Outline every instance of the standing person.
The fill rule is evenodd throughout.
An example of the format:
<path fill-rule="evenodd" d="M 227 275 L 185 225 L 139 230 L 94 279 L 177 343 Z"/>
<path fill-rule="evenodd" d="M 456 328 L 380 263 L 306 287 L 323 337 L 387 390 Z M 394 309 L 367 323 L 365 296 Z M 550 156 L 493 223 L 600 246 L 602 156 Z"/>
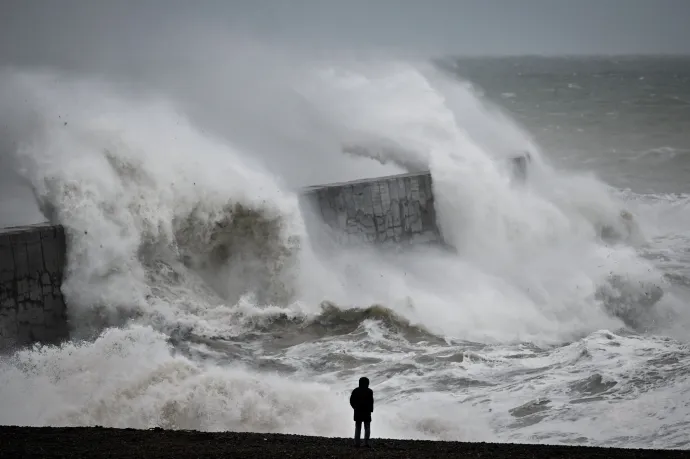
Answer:
<path fill-rule="evenodd" d="M 360 436 L 362 424 L 364 424 L 364 446 L 369 446 L 371 414 L 374 408 L 374 403 L 373 392 L 369 387 L 369 379 L 365 377 L 359 378 L 359 386 L 352 391 L 350 398 L 350 404 L 354 411 L 355 431 L 355 446 L 360 446 Z"/>

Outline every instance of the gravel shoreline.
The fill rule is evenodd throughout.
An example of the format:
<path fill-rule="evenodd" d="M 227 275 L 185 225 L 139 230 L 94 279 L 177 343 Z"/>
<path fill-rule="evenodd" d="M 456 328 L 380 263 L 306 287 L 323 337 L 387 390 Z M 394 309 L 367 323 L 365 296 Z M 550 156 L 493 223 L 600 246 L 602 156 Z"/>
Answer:
<path fill-rule="evenodd" d="M 452 458 L 547 458 L 551 459 L 560 458 L 690 458 L 690 451 L 605 448 L 594 447 L 424 441 L 372 439 L 372 448 L 353 448 L 351 439 L 314 437 L 293 435 L 227 432 L 212 433 L 193 431 L 117 429 L 94 427 L 68 428 L 0 426 L 0 456 L 4 458 L 133 458 L 137 457 L 154 458 L 221 458 L 244 457 L 292 459 L 297 458 Z"/>

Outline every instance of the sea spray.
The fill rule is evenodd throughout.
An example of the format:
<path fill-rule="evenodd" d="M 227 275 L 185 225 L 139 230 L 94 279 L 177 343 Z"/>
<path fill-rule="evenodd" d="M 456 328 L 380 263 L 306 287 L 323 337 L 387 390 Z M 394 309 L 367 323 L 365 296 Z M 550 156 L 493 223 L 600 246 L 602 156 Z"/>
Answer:
<path fill-rule="evenodd" d="M 268 301 L 277 298 L 289 302 L 294 287 L 290 277 L 304 232 L 295 195 L 278 187 L 270 175 L 243 161 L 241 154 L 210 136 L 202 134 L 170 104 L 156 100 L 135 102 L 130 99 L 114 96 L 107 87 L 87 80 L 62 85 L 53 83 L 40 74 L 17 78 L 17 86 L 27 86 L 27 109 L 37 109 L 31 104 L 40 104 L 41 127 L 19 142 L 18 154 L 43 208 L 52 208 L 51 217 L 66 228 L 68 239 L 68 268 L 63 289 L 70 303 L 71 322 L 77 329 L 82 325 L 94 326 L 101 320 L 104 326 L 130 314 L 151 314 L 151 296 L 163 290 L 154 282 L 161 263 L 170 268 L 189 268 L 181 277 L 197 274 L 215 278 L 208 283 L 233 303 L 246 291 L 254 291 Z M 64 110 L 72 97 L 90 102 Z M 61 110 L 69 114 L 69 124 L 62 121 Z M 227 283 L 232 283 L 236 290 L 229 292 Z"/>
<path fill-rule="evenodd" d="M 352 138 L 349 149 L 361 157 L 370 153 L 373 159 L 431 171 L 439 226 L 445 240 L 458 251 L 459 258 L 453 277 L 463 278 L 463 264 L 468 263 L 473 276 L 486 275 L 486 280 L 458 292 L 456 298 L 462 298 L 485 285 L 491 293 L 486 299 L 507 293 L 500 307 L 490 299 L 491 306 L 461 300 L 464 318 L 479 316 L 492 321 L 492 326 L 482 322 L 481 329 L 496 327 L 496 316 L 510 317 L 524 324 L 525 329 L 549 330 L 557 323 L 568 323 L 582 330 L 598 325 L 615 326 L 607 317 L 611 311 L 600 300 L 600 286 L 607 286 L 621 275 L 630 288 L 648 291 L 664 284 L 659 272 L 636 254 L 630 243 L 640 241 L 634 220 L 606 185 L 593 178 L 560 172 L 546 162 L 532 139 L 498 110 L 475 93 L 473 86 L 454 82 L 449 76 L 430 67 L 399 62 L 390 64 L 338 66 L 319 73 L 301 89 L 310 101 L 330 107 L 330 118 L 345 138 Z M 532 158 L 527 183 L 517 185 L 505 160 L 527 150 Z M 437 293 L 450 287 L 449 282 L 433 289 Z M 407 270 L 420 261 L 410 261 Z"/>
<path fill-rule="evenodd" d="M 108 84 L 77 78 L 21 72 L 2 82 L 12 115 L 28 122 L 11 131 L 26 176 L 52 219 L 68 227 L 69 264 L 64 286 L 76 339 L 60 347 L 37 347 L 17 353 L 1 362 L 0 404 L 3 422 L 34 425 L 84 425 L 249 430 L 349 436 L 352 429 L 346 394 L 361 373 L 370 375 L 377 399 L 375 436 L 415 438 L 523 441 L 539 433 L 543 438 L 570 442 L 584 434 L 601 442 L 630 434 L 612 423 L 605 437 L 581 425 L 577 431 L 550 432 L 541 419 L 553 422 L 570 412 L 571 386 L 595 371 L 606 373 L 603 382 L 622 381 L 609 394 L 576 406 L 581 421 L 593 412 L 635 413 L 633 391 L 665 390 L 664 381 L 643 387 L 623 381 L 625 375 L 647 367 L 662 368 L 667 350 L 679 362 L 687 361 L 687 351 L 662 342 L 653 347 L 613 334 L 625 325 L 596 294 L 617 273 L 630 288 L 659 280 L 661 274 L 622 237 L 606 242 L 599 229 L 619 223 L 621 204 L 599 180 L 558 172 L 522 130 L 491 111 L 469 85 L 459 84 L 425 66 L 404 62 L 340 64 L 340 69 L 307 66 L 298 79 L 285 75 L 279 104 L 252 104 L 253 132 L 269 139 L 265 144 L 246 141 L 240 149 L 229 136 L 205 131 L 201 116 L 191 116 L 169 88 L 152 97 L 132 97 Z M 329 147 L 311 172 L 312 185 L 339 173 L 364 177 L 384 160 L 431 170 L 440 228 L 457 253 L 419 247 L 399 254 L 366 248 L 330 251 L 328 256 L 311 251 L 295 191 L 283 184 L 310 163 L 314 145 Z M 516 185 L 503 161 L 514 149 L 529 149 L 534 159 L 527 182 Z M 255 158 L 287 138 L 293 152 L 304 146 L 305 155 L 276 161 L 270 174 Z M 384 156 L 373 159 L 342 154 L 346 143 L 385 146 Z M 513 414 L 543 398 L 550 398 L 545 412 L 518 418 Z M 218 78 L 205 95 L 239 90 L 232 78 Z M 224 110 L 208 110 L 217 127 L 225 123 Z M 222 106 L 240 116 L 246 114 L 241 103 Z M 286 94 L 300 94 L 298 108 Z M 624 400 L 611 409 L 608 400 Z"/>

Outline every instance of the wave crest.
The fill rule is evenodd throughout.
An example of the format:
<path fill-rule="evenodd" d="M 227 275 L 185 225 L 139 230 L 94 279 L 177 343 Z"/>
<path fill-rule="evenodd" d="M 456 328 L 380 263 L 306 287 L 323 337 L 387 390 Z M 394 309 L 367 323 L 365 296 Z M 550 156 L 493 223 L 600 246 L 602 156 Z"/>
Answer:
<path fill-rule="evenodd" d="M 93 336 L 106 326 L 119 325 L 134 317 L 151 316 L 153 323 L 161 323 L 223 301 L 232 304 L 249 292 L 265 303 L 288 303 L 295 294 L 298 261 L 304 230 L 296 194 L 283 190 L 274 177 L 227 142 L 201 131 L 187 118 L 178 114 L 174 104 L 156 99 L 133 99 L 102 84 L 83 80 L 55 81 L 43 75 L 17 74 L 8 80 L 26 94 L 26 101 L 15 109 L 40 113 L 40 122 L 33 123 L 18 141 L 18 157 L 43 211 L 53 222 L 64 225 L 68 240 L 68 264 L 62 290 L 69 304 L 70 321 L 76 336 Z M 68 123 L 62 109 L 70 106 Z M 84 104 L 69 104 L 74 99 L 83 100 Z"/>

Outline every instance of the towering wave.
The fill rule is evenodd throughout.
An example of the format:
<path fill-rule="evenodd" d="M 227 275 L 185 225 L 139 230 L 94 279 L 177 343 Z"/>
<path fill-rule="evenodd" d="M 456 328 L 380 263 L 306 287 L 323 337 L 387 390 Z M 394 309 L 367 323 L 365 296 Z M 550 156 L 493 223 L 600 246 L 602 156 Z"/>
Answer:
<path fill-rule="evenodd" d="M 611 308 L 628 307 L 664 283 L 660 273 L 634 249 L 636 234 L 619 201 L 595 178 L 563 174 L 550 167 L 531 138 L 496 110 L 488 108 L 472 89 L 423 64 L 381 63 L 309 64 L 297 78 L 284 80 L 284 101 L 295 101 L 295 110 L 309 115 L 294 120 L 292 141 L 310 146 L 313 125 L 338 150 L 329 152 L 354 170 L 381 162 L 431 170 L 441 231 L 457 253 L 419 247 L 407 253 L 381 253 L 368 249 L 341 249 L 324 256 L 311 248 L 297 194 L 278 173 L 265 166 L 265 147 L 252 152 L 250 141 L 236 146 L 224 136 L 211 134 L 199 120 L 181 113 L 185 104 L 159 97 L 135 95 L 114 85 L 60 75 L 6 72 L 2 89 L 17 147 L 16 154 L 46 216 L 68 229 L 69 263 L 63 290 L 70 305 L 70 321 L 80 342 L 20 352 L 0 364 L 0 422 L 47 425 L 100 425 L 297 432 L 326 435 L 350 435 L 343 389 L 348 382 L 327 378 L 348 345 L 332 350 L 333 363 L 321 363 L 325 377 L 295 356 L 311 349 L 307 339 L 328 335 L 333 322 L 349 318 L 321 306 L 371 311 L 355 317 L 354 346 L 361 354 L 351 357 L 354 366 L 374 345 L 393 350 L 401 343 L 388 332 L 403 329 L 424 341 L 498 343 L 560 343 L 575 340 L 602 328 L 620 329 L 627 312 Z M 440 392 L 426 399 L 404 398 L 382 405 L 380 435 L 426 438 L 491 438 L 488 422 L 471 433 L 458 426 L 458 416 L 473 416 L 473 407 L 440 415 L 429 407 L 445 403 Z M 530 150 L 534 159 L 527 183 L 517 185 L 503 160 L 517 151 Z M 291 368 L 282 375 L 266 375 L 259 364 L 265 360 L 271 369 Z M 342 146 L 363 145 L 357 158 L 345 156 Z M 288 322 L 297 338 L 273 331 Z M 378 148 L 375 158 L 362 158 L 361 151 Z M 604 230 L 619 237 L 609 240 L 601 237 Z M 632 297 L 621 306 L 611 298 Z"/>
<path fill-rule="evenodd" d="M 473 278 L 458 292 L 452 292 L 460 304 L 477 304 L 463 307 L 463 311 L 473 310 L 490 320 L 482 329 L 493 329 L 500 315 L 510 322 L 530 323 L 526 328 L 539 329 L 538 335 L 552 327 L 570 323 L 582 332 L 596 326 L 614 326 L 604 317 L 607 307 L 615 307 L 607 294 L 601 295 L 600 287 L 643 298 L 658 297 L 663 280 L 651 264 L 641 259 L 634 248 L 645 240 L 634 218 L 604 184 L 591 177 L 570 175 L 555 170 L 544 161 L 537 146 L 516 124 L 478 98 L 471 85 L 457 83 L 431 67 L 402 63 L 371 68 L 335 67 L 319 75 L 323 85 L 311 85 L 305 91 L 328 106 L 332 117 L 359 148 L 357 155 L 369 154 L 377 161 L 396 161 L 415 170 L 431 170 L 440 227 L 446 240 L 458 250 L 460 265 L 452 270 L 452 276 Z M 533 158 L 527 186 L 515 186 L 507 158 L 528 150 Z M 517 306 L 496 307 L 496 301 Z M 489 303 L 478 304 L 474 293 Z"/>
<path fill-rule="evenodd" d="M 37 128 L 19 144 L 18 153 L 41 207 L 52 221 L 65 225 L 69 237 L 68 270 L 63 288 L 71 306 L 72 321 L 77 327 L 95 319 L 109 325 L 110 321 L 136 314 L 162 313 L 181 299 L 175 288 L 198 285 L 210 287 L 216 295 L 234 304 L 242 294 L 256 294 L 263 302 L 291 300 L 293 284 L 289 278 L 304 233 L 295 194 L 281 189 L 270 175 L 250 163 L 233 147 L 199 131 L 169 103 L 157 100 L 139 102 L 115 96 L 104 85 L 83 81 L 52 83 L 46 75 L 15 75 L 15 86 L 26 95 L 27 107 L 37 113 Z"/>

